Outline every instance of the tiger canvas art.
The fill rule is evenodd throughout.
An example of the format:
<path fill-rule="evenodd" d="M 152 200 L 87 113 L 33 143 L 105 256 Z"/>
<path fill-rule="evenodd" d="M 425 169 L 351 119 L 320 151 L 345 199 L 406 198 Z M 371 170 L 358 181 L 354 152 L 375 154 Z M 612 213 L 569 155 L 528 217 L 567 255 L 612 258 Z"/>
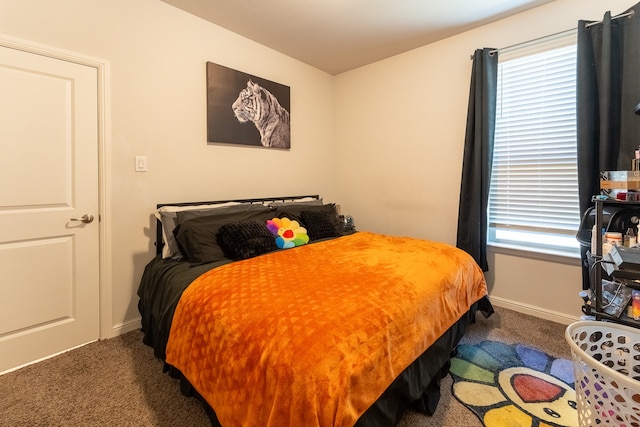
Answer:
<path fill-rule="evenodd" d="M 246 88 L 242 89 L 237 98 L 232 105 L 232 109 L 237 120 L 242 123 L 253 122 L 260 134 L 260 139 L 263 146 L 277 148 L 290 148 L 290 116 L 288 111 L 281 106 L 276 97 L 264 88 L 250 80 L 248 80 Z"/>
<path fill-rule="evenodd" d="M 285 150 L 291 149 L 290 125 L 291 127 L 290 90 L 288 86 L 207 61 L 207 144 L 231 144 Z"/>

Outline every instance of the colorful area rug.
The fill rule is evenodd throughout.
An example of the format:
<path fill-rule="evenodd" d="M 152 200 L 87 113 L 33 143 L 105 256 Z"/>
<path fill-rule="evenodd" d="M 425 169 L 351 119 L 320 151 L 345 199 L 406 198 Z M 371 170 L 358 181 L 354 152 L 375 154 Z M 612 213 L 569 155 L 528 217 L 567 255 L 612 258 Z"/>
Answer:
<path fill-rule="evenodd" d="M 571 360 L 554 358 L 537 349 L 522 345 L 509 345 L 494 341 L 484 341 L 476 345 L 458 345 L 456 357 L 452 359 L 451 373 L 453 377 L 453 395 L 463 404 L 476 414 L 485 427 L 544 427 L 577 426 L 576 396 L 573 386 L 574 381 L 573 366 Z"/>

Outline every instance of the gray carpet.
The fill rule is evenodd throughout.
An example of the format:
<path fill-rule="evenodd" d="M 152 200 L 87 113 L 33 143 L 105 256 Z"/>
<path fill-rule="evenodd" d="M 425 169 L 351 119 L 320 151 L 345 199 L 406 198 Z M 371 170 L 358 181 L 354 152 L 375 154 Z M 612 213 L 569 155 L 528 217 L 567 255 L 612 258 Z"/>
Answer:
<path fill-rule="evenodd" d="M 136 331 L 118 337 L 97 342 L 7 374 L 0 376 L 0 427 L 35 426 L 158 426 L 165 427 L 188 426 L 192 427 L 211 426 L 198 401 L 181 395 L 178 382 L 162 372 L 162 363 L 153 357 L 152 350 L 141 342 L 142 332 Z M 555 357 L 570 358 L 570 348 L 563 338 L 566 326 L 496 307 L 496 313 L 487 320 L 478 314 L 476 323 L 471 326 L 462 342 L 473 343 L 488 339 L 504 342 L 508 344 L 521 343 L 538 348 Z M 482 426 L 477 418 L 451 395 L 451 376 L 443 380 L 441 401 L 434 416 L 430 417 L 410 411 L 406 413 L 398 427 L 419 427 L 428 426 L 451 427 Z"/>

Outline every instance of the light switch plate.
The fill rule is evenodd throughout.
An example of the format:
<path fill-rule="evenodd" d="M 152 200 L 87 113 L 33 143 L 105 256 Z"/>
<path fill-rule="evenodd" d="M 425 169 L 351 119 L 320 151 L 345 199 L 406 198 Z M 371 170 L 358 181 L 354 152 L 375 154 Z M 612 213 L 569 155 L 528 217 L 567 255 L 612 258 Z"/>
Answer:
<path fill-rule="evenodd" d="M 146 172 L 147 170 L 147 157 L 145 156 L 135 156 L 135 171 L 138 172 Z"/>

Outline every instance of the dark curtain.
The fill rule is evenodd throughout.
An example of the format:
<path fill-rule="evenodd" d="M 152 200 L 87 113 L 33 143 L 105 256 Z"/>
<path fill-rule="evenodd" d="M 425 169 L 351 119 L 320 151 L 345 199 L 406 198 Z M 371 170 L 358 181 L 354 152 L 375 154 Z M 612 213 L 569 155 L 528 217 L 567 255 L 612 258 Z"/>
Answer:
<path fill-rule="evenodd" d="M 605 14 L 601 23 L 579 21 L 577 40 L 577 140 L 579 195 L 580 211 L 584 212 L 592 205 L 591 198 L 600 192 L 599 183 L 599 172 L 609 170 L 630 170 L 634 150 L 640 145 L 640 117 L 634 115 L 634 108 L 640 100 L 640 7 L 640 3 L 620 15 L 631 14 L 624 17 L 612 17 L 610 11 Z M 583 275 L 583 289 L 589 288 L 589 273 L 586 253 L 588 248 L 582 246 Z"/>
<path fill-rule="evenodd" d="M 487 233 L 488 215 L 487 208 L 492 165 L 496 109 L 498 50 L 486 48 L 475 50 L 473 60 L 464 149 L 457 230 L 457 247 L 469 253 L 476 261 L 483 271 L 488 271 L 487 254 Z"/>

